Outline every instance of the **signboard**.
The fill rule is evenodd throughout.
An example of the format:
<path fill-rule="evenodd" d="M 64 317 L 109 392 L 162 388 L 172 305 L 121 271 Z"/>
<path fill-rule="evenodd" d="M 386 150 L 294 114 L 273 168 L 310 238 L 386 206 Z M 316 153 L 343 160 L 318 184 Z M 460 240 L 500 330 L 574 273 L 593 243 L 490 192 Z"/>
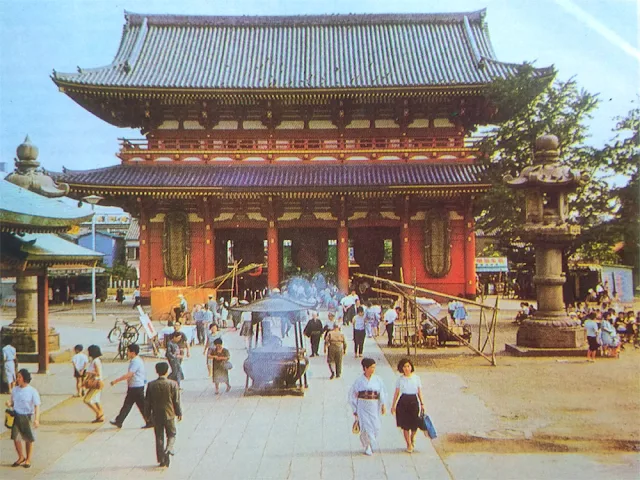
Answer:
<path fill-rule="evenodd" d="M 148 338 L 150 339 L 156 336 L 157 334 L 153 325 L 148 315 L 144 311 L 141 306 L 137 306 L 140 321 L 146 333 Z"/>
<path fill-rule="evenodd" d="M 476 273 L 491 273 L 508 272 L 508 262 L 507 257 L 476 257 Z"/>
<path fill-rule="evenodd" d="M 608 266 L 602 265 L 601 278 L 603 283 L 608 281 L 608 290 L 612 298 L 616 298 L 621 302 L 627 304 L 633 303 L 633 289 L 632 268 L 623 266 Z"/>

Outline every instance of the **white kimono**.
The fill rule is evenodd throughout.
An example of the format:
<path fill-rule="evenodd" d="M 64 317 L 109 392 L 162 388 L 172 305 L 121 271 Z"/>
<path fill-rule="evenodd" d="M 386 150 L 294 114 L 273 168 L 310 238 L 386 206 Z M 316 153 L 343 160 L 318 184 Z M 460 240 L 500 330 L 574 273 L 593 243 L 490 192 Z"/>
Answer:
<path fill-rule="evenodd" d="M 376 445 L 381 426 L 380 418 L 382 405 L 386 405 L 387 401 L 386 393 L 383 381 L 379 377 L 374 374 L 369 380 L 363 374 L 356 379 L 349 392 L 348 401 L 352 408 L 353 412 L 357 414 L 360 426 L 360 439 L 364 448 Z M 379 393 L 379 400 L 362 399 L 358 398 L 358 391 L 374 391 Z"/>

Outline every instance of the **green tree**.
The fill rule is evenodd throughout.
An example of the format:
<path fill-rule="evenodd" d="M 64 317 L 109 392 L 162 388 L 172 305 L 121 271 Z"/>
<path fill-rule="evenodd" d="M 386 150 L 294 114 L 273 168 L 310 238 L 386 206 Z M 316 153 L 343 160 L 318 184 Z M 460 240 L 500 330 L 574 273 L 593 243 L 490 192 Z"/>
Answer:
<path fill-rule="evenodd" d="M 597 175 L 601 159 L 596 154 L 596 150 L 585 143 L 588 136 L 587 122 L 598 103 L 597 98 L 579 87 L 573 79 L 562 81 L 536 78 L 532 66 L 525 65 L 515 77 L 494 82 L 488 95 L 497 108 L 498 118 L 503 120 L 488 130 L 480 143 L 481 159 L 488 166 L 487 175 L 494 188 L 475 203 L 477 227 L 488 232 L 494 232 L 499 240 L 501 250 L 512 259 L 517 258 L 518 263 L 531 265 L 533 261 L 532 249 L 524 247 L 518 235 L 518 227 L 524 223 L 524 194 L 507 187 L 503 182 L 503 177 L 508 174 L 515 176 L 525 167 L 532 164 L 535 139 L 544 134 L 553 134 L 559 138 L 560 160 L 576 170 L 583 172 L 588 180 L 570 199 L 569 207 L 572 220 L 586 226 L 598 219 L 601 213 L 607 210 L 607 196 L 601 194 L 608 189 L 606 181 Z"/>

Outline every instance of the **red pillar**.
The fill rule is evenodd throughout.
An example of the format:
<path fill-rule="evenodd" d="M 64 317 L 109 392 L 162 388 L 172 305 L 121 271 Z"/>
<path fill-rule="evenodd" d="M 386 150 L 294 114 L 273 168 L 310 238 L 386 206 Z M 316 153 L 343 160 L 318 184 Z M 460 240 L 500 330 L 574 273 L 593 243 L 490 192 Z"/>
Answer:
<path fill-rule="evenodd" d="M 410 219 L 409 206 L 409 196 L 404 197 L 401 219 L 400 242 L 400 264 L 402 268 L 402 281 L 408 284 L 412 284 L 414 280 L 413 264 L 411 257 L 409 237 L 409 223 Z"/>
<path fill-rule="evenodd" d="M 146 304 L 150 301 L 151 277 L 151 251 L 149 243 L 149 219 L 148 213 L 142 203 L 140 198 L 137 199 L 140 204 L 140 279 L 139 278 L 141 297 L 147 300 Z M 163 259 L 157 259 L 160 263 Z"/>
<path fill-rule="evenodd" d="M 344 293 L 348 293 L 349 285 L 349 241 L 348 230 L 345 220 L 341 220 L 337 229 L 337 286 L 340 291 Z"/>
<path fill-rule="evenodd" d="M 48 373 L 49 359 L 49 352 L 48 335 L 49 331 L 48 316 L 48 277 L 46 271 L 37 277 L 38 314 L 38 373 L 44 374 Z"/>
<path fill-rule="evenodd" d="M 269 289 L 273 289 L 279 287 L 279 271 L 280 267 L 279 262 L 279 240 L 278 231 L 274 221 L 269 221 L 269 225 L 267 231 L 267 241 L 268 245 L 267 250 L 267 264 L 268 268 L 267 277 L 267 285 Z"/>
<path fill-rule="evenodd" d="M 204 276 L 203 281 L 207 281 L 212 280 L 215 276 L 215 233 L 213 227 L 213 220 L 209 203 L 206 197 L 203 200 L 204 209 L 205 231 L 205 237 L 203 257 L 204 257 Z"/>
<path fill-rule="evenodd" d="M 470 210 L 465 217 L 465 242 L 464 246 L 465 268 L 465 296 L 475 298 L 476 292 L 476 280 L 475 251 L 476 250 L 475 243 L 474 220 Z"/>

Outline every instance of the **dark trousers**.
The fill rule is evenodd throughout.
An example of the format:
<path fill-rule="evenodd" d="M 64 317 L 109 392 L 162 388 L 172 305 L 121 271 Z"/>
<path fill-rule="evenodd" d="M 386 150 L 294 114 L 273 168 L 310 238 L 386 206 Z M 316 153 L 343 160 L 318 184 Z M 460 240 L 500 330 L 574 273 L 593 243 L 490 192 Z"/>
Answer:
<path fill-rule="evenodd" d="M 355 355 L 363 355 L 363 349 L 366 333 L 365 329 L 360 330 L 354 329 L 353 333 L 355 348 Z"/>
<path fill-rule="evenodd" d="M 312 354 L 315 355 L 319 355 L 318 351 L 319 349 L 320 340 L 322 335 L 321 333 L 316 333 L 318 334 L 313 333 L 315 334 L 311 334 L 310 339 Z"/>
<path fill-rule="evenodd" d="M 344 314 L 343 320 L 345 325 L 349 325 L 355 316 L 356 314 L 356 310 L 355 305 L 351 305 L 353 306 L 348 307 Z"/>
<path fill-rule="evenodd" d="M 145 419 L 145 423 L 147 423 L 144 413 L 144 387 L 129 387 L 125 398 L 124 403 L 118 415 L 114 421 L 120 425 L 122 425 L 124 421 L 130 412 L 134 404 L 136 404 L 141 414 Z"/>
<path fill-rule="evenodd" d="M 392 346 L 393 344 L 393 337 L 394 323 L 388 323 L 386 326 L 386 330 L 388 338 L 388 346 Z"/>
<path fill-rule="evenodd" d="M 335 374 L 340 378 L 342 371 L 342 361 L 344 348 L 342 344 L 332 344 L 328 346 L 327 362 L 330 370 L 333 375 L 334 371 L 332 364 L 335 364 Z"/>
<path fill-rule="evenodd" d="M 199 345 L 204 345 L 205 341 L 205 329 L 204 322 L 196 322 L 196 331 Z"/>
<path fill-rule="evenodd" d="M 157 459 L 158 463 L 162 463 L 165 458 L 165 452 L 169 452 L 173 453 L 176 435 L 175 419 L 170 419 L 154 418 L 154 427 L 156 450 Z M 167 443 L 165 449 L 165 435 L 166 433 Z"/>
<path fill-rule="evenodd" d="M 135 308 L 141 304 L 140 297 L 135 297 L 134 299 L 134 303 L 132 307 L 132 309 L 137 309 Z"/>

